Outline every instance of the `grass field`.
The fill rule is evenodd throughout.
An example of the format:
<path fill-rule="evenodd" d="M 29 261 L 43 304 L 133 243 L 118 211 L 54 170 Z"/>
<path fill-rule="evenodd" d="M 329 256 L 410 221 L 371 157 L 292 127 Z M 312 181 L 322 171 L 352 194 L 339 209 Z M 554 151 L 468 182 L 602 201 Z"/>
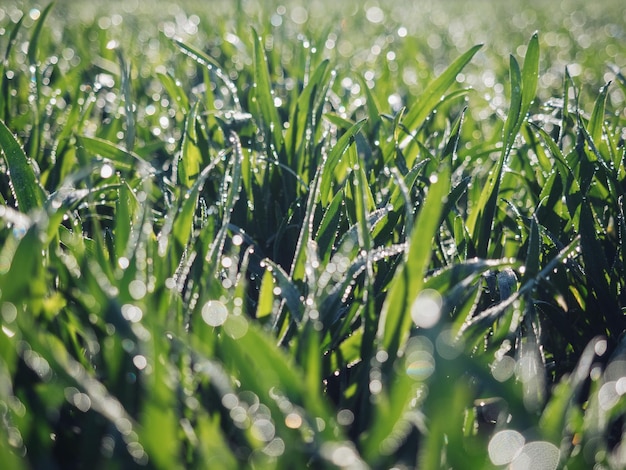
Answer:
<path fill-rule="evenodd" d="M 605 469 L 626 467 L 626 316 L 625 142 L 626 138 L 626 12 L 618 1 L 505 4 L 501 2 L 316 2 L 306 9 L 301 1 L 111 2 L 97 6 L 60 0 L 52 5 L 21 1 L 0 8 L 0 454 L 1 467 L 14 469 L 145 468 L 424 468 Z"/>

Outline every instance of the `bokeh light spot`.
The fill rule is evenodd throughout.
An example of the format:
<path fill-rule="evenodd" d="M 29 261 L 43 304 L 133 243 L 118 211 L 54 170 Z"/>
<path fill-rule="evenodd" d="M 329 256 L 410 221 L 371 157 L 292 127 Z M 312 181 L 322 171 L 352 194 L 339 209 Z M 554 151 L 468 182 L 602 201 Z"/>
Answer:
<path fill-rule="evenodd" d="M 202 317 L 205 322 L 210 326 L 216 327 L 222 325 L 226 320 L 228 316 L 228 312 L 224 304 L 218 301 L 209 301 L 202 307 Z"/>
<path fill-rule="evenodd" d="M 442 299 L 441 295 L 436 291 L 432 289 L 426 289 L 419 293 L 411 308 L 411 316 L 414 322 L 418 327 L 425 328 L 430 328 L 436 325 L 439 320 L 441 315 Z"/>

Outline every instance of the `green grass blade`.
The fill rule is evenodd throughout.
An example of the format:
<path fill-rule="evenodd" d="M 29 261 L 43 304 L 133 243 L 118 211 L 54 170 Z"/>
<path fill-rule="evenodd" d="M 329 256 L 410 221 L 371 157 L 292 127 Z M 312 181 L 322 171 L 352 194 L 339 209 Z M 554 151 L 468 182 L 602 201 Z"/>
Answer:
<path fill-rule="evenodd" d="M 404 125 L 409 132 L 413 132 L 419 127 L 440 101 L 447 89 L 456 81 L 456 77 L 461 71 L 470 61 L 483 45 L 475 45 L 459 57 L 438 77 L 431 83 L 427 87 L 417 101 L 415 105 L 406 115 L 403 121 Z"/>
<path fill-rule="evenodd" d="M 450 170 L 449 165 L 445 164 L 437 176 L 436 182 L 430 185 L 428 194 L 415 223 L 415 227 L 412 232 L 405 264 L 394 279 L 382 308 L 378 332 L 378 339 L 380 346 L 386 350 L 391 358 L 395 358 L 409 333 L 411 322 L 410 310 L 415 297 L 422 289 L 426 272 L 431 259 L 433 242 L 439 228 L 442 206 L 441 202 L 448 195 L 450 183 Z"/>
<path fill-rule="evenodd" d="M 596 147 L 598 147 L 602 141 L 602 136 L 605 117 L 605 111 L 610 82 L 601 88 L 600 93 L 596 99 L 592 113 L 587 126 L 587 130 Z"/>
<path fill-rule="evenodd" d="M 272 142 L 275 150 L 279 155 L 283 144 L 282 131 L 283 126 L 276 107 L 274 103 L 274 96 L 267 58 L 261 37 L 257 34 L 256 30 L 252 29 L 254 48 L 254 99 L 259 110 L 259 114 L 262 118 L 268 144 Z"/>
<path fill-rule="evenodd" d="M 281 295 L 285 301 L 288 308 L 291 314 L 292 320 L 296 325 L 302 321 L 303 313 L 303 306 L 300 293 L 290 277 L 280 266 L 271 260 L 265 258 L 264 262 L 272 273 L 277 283 L 281 290 Z M 280 315 L 276 318 L 274 330 L 279 331 L 282 327 L 283 319 L 280 311 Z"/>
<path fill-rule="evenodd" d="M 137 154 L 111 142 L 101 138 L 84 136 L 77 137 L 79 141 L 86 150 L 91 153 L 111 160 L 120 169 L 127 170 L 131 170 L 135 169 L 144 172 L 152 171 L 150 164 Z"/>
<path fill-rule="evenodd" d="M 134 216 L 139 203 L 136 198 L 135 194 L 125 181 L 120 186 L 118 193 L 118 199 L 116 203 L 115 234 L 115 254 L 118 259 L 127 254 L 127 245 L 130 239 L 132 227 L 137 226 L 134 222 Z"/>
<path fill-rule="evenodd" d="M 539 59 L 539 51 L 538 36 L 536 32 L 532 37 L 527 48 L 527 54 L 522 71 L 515 57 L 510 57 L 511 104 L 503 131 L 503 143 L 502 152 L 495 167 L 489 172 L 489 176 L 477 202 L 468 218 L 467 225 L 469 231 L 473 236 L 476 247 L 476 255 L 485 258 L 488 254 L 489 242 L 495 216 L 498 197 L 504 164 L 512 149 L 516 138 L 526 117 L 536 93 Z"/>
<path fill-rule="evenodd" d="M 240 140 L 238 136 L 235 132 L 231 131 L 229 138 L 233 150 L 230 171 L 230 182 L 223 203 L 223 208 L 222 223 L 215 237 L 212 241 L 205 259 L 209 272 L 217 272 L 218 268 L 218 263 L 222 255 L 230 222 L 235 205 L 240 196 L 242 184 L 242 164 L 244 156 Z"/>
<path fill-rule="evenodd" d="M 50 2 L 44 9 L 41 13 L 36 23 L 30 40 L 28 49 L 27 54 L 28 59 L 31 67 L 36 67 L 38 62 L 37 59 L 37 53 L 39 46 L 39 38 L 42 30 L 43 24 L 50 11 L 54 5 L 54 2 Z"/>
<path fill-rule="evenodd" d="M 533 215 L 531 223 L 530 232 L 528 239 L 528 248 L 525 263 L 525 268 L 523 282 L 528 279 L 533 279 L 538 273 L 540 269 L 541 239 L 537 218 Z"/>
<path fill-rule="evenodd" d="M 22 15 L 9 34 L 4 56 L 0 64 L 0 120 L 7 121 L 10 116 L 8 106 L 10 98 L 10 93 L 9 82 L 6 78 L 5 70 L 8 64 L 12 49 L 16 42 L 18 33 L 22 25 L 24 19 L 27 15 Z"/>
<path fill-rule="evenodd" d="M 328 205 L 334 196 L 331 190 L 334 178 L 342 184 L 346 176 L 348 168 L 348 164 L 347 159 L 341 159 L 347 149 L 354 141 L 354 137 L 361 129 L 365 123 L 365 118 L 354 124 L 351 128 L 342 135 L 333 147 L 328 155 L 327 160 L 324 166 L 324 171 L 321 177 L 320 190 L 320 198 L 324 206 Z"/>
<path fill-rule="evenodd" d="M 313 237 L 314 231 L 314 220 L 322 175 L 325 166 L 320 165 L 310 186 L 301 230 L 296 245 L 296 249 L 292 265 L 290 271 L 290 275 L 291 279 L 297 282 L 303 280 L 305 276 L 305 268 L 307 261 L 307 248 Z"/>
<path fill-rule="evenodd" d="M 343 194 L 339 190 L 325 209 L 315 237 L 316 242 L 320 253 L 323 257 L 324 265 L 328 262 L 332 253 L 332 249 L 338 234 L 339 225 L 342 218 L 342 212 L 341 208 L 343 201 Z"/>
<path fill-rule="evenodd" d="M 32 165 L 19 142 L 3 121 L 0 120 L 0 148 L 5 157 L 10 175 L 11 187 L 20 211 L 26 213 L 34 209 L 43 207 L 45 196 L 43 188 L 40 185 Z"/>
<path fill-rule="evenodd" d="M 202 155 L 198 146 L 198 137 L 196 129 L 196 121 L 198 117 L 200 102 L 196 102 L 189 112 L 186 119 L 182 145 L 182 150 L 180 155 L 180 159 L 177 165 L 179 182 L 186 188 L 191 188 L 195 182 L 199 175 L 202 162 Z"/>
<path fill-rule="evenodd" d="M 189 45 L 178 39 L 172 39 L 174 45 L 182 51 L 186 55 L 210 71 L 214 72 L 219 79 L 223 81 L 231 94 L 233 100 L 233 104 L 237 112 L 242 112 L 236 86 L 216 61 L 201 51 Z"/>
<path fill-rule="evenodd" d="M 535 32 L 531 38 L 527 47 L 522 72 L 522 88 L 523 88 L 518 128 L 518 131 L 529 111 L 536 94 L 539 74 L 539 68 L 540 50 L 538 34 Z"/>
<path fill-rule="evenodd" d="M 131 89 L 131 66 L 125 59 L 122 53 L 121 49 L 117 48 L 116 51 L 120 65 L 121 83 L 121 90 L 124 101 L 124 110 L 126 125 L 125 134 L 124 132 L 126 149 L 129 151 L 133 151 L 135 142 L 136 125 L 135 124 L 135 112 L 133 108 L 133 99 Z"/>
<path fill-rule="evenodd" d="M 156 74 L 164 88 L 172 100 L 172 103 L 177 105 L 181 112 L 186 113 L 189 109 L 189 101 L 180 82 L 168 73 L 158 73 Z"/>

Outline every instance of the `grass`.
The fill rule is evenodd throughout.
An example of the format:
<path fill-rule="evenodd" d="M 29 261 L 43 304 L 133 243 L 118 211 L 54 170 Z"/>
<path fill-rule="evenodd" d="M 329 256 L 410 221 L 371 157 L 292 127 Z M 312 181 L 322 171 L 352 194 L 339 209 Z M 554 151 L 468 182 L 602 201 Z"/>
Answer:
<path fill-rule="evenodd" d="M 624 193 L 626 187 L 623 26 L 598 5 L 562 4 L 566 20 L 544 8 L 512 10 L 495 6 L 503 20 L 486 36 L 484 18 L 459 5 L 458 17 L 437 6 L 427 7 L 429 21 L 410 23 L 411 6 L 342 5 L 324 22 L 324 9 L 237 2 L 244 16 L 217 5 L 212 18 L 195 6 L 153 8 L 147 17 L 139 3 L 128 2 L 97 12 L 65 2 L 43 7 L 22 2 L 0 9 L 0 145 L 3 157 L 0 163 L 0 405 L 0 460 L 10 468 L 504 468 L 621 468 L 624 464 L 623 411 L 626 404 Z"/>

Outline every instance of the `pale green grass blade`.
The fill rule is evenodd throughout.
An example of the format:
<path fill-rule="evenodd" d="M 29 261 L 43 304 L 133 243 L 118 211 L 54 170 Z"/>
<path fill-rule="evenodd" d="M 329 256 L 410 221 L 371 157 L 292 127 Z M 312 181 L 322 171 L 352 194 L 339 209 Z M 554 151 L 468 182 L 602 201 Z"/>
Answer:
<path fill-rule="evenodd" d="M 256 311 L 256 318 L 262 320 L 271 315 L 274 309 L 274 278 L 271 271 L 266 270 L 262 279 Z"/>
<path fill-rule="evenodd" d="M 181 83 L 169 73 L 163 73 L 157 72 L 157 76 L 168 94 L 172 99 L 174 104 L 185 114 L 189 109 L 189 101 L 184 91 Z"/>
<path fill-rule="evenodd" d="M 130 240 L 132 227 L 136 226 L 135 216 L 139 203 L 136 198 L 135 194 L 125 181 L 120 186 L 118 192 L 118 199 L 116 203 L 115 234 L 115 256 L 119 259 L 127 254 L 127 245 Z"/>
<path fill-rule="evenodd" d="M 389 293 L 383 305 L 379 323 L 378 336 L 379 346 L 388 352 L 390 358 L 395 358 L 408 336 L 412 321 L 410 314 L 411 306 L 416 296 L 422 289 L 427 269 L 431 259 L 433 242 L 439 228 L 442 206 L 441 202 L 448 195 L 450 184 L 450 169 L 447 162 L 438 174 L 435 182 L 429 186 L 428 194 L 415 222 L 415 226 L 412 232 L 405 264 L 395 278 L 389 289 Z"/>
<path fill-rule="evenodd" d="M 598 147 L 602 141 L 603 127 L 604 125 L 606 104 L 610 83 L 602 87 L 596 101 L 590 118 L 587 126 L 587 130 L 594 144 Z"/>
<path fill-rule="evenodd" d="M 5 157 L 8 169 L 10 173 L 11 187 L 17 203 L 19 210 L 24 213 L 30 212 L 31 210 L 43 207 L 45 196 L 44 191 L 40 185 L 32 165 L 19 142 L 12 132 L 8 128 L 3 121 L 0 120 L 0 147 Z"/>
<path fill-rule="evenodd" d="M 527 47 L 522 72 L 522 85 L 523 89 L 518 126 L 518 131 L 526 117 L 534 100 L 536 95 L 539 73 L 539 68 L 540 50 L 538 33 L 536 31 L 532 36 Z"/>
<path fill-rule="evenodd" d="M 438 104 L 444 95 L 447 89 L 456 81 L 456 77 L 480 49 L 483 45 L 475 45 L 459 57 L 438 77 L 431 83 L 427 87 L 417 100 L 415 106 L 411 108 L 404 118 L 403 123 L 410 133 L 414 132 L 423 122 Z"/>

